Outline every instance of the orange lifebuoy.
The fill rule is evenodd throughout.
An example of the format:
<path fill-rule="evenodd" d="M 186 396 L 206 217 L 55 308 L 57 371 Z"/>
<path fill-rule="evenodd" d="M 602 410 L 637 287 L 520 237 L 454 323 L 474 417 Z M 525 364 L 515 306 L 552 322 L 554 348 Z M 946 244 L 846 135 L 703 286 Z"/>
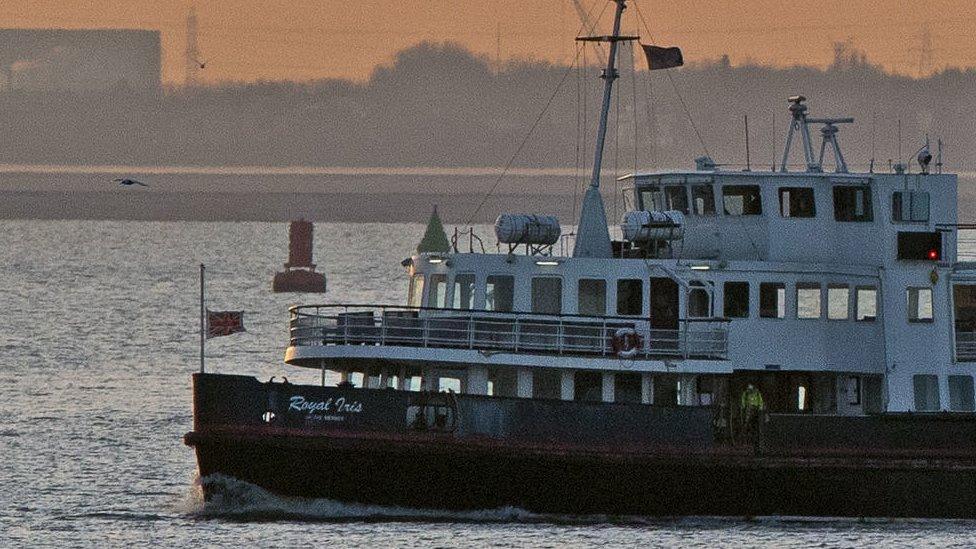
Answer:
<path fill-rule="evenodd" d="M 633 328 L 620 328 L 615 333 L 612 339 L 612 347 L 615 354 L 621 358 L 633 358 L 641 349 L 643 341 L 639 334 Z"/>

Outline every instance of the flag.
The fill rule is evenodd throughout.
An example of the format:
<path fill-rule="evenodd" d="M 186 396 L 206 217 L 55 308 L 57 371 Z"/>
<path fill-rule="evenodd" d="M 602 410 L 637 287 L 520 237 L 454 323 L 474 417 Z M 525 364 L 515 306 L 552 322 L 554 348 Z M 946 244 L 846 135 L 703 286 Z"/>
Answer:
<path fill-rule="evenodd" d="M 207 339 L 211 338 L 231 335 L 238 332 L 242 332 L 246 331 L 243 324 L 243 317 L 244 311 L 213 311 L 207 310 L 207 316 L 206 335 Z"/>
<path fill-rule="evenodd" d="M 683 66 L 683 57 L 680 48 L 676 47 L 661 47 L 641 44 L 647 58 L 649 70 L 666 69 Z"/>

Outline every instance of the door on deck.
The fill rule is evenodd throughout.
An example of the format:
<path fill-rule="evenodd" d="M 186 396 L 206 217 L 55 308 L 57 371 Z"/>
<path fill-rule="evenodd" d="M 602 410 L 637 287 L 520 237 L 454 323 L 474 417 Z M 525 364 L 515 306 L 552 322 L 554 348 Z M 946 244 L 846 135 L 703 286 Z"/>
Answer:
<path fill-rule="evenodd" d="M 661 348 L 674 349 L 678 347 L 679 340 L 677 331 L 679 326 L 679 293 L 677 283 L 669 278 L 650 278 L 650 296 L 649 300 L 650 308 L 650 346 L 652 350 L 656 347 Z"/>

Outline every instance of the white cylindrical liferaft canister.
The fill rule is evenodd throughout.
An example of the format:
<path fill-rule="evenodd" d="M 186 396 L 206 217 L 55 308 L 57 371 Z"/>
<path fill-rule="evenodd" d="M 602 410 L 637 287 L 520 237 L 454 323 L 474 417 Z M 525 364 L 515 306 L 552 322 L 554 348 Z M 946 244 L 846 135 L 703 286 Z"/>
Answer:
<path fill-rule="evenodd" d="M 621 227 L 624 239 L 633 242 L 646 242 L 656 240 L 678 240 L 683 238 L 684 232 L 683 222 L 685 216 L 679 211 L 671 210 L 667 211 L 632 211 L 624 214 Z"/>
<path fill-rule="evenodd" d="M 558 219 L 553 216 L 532 215 L 524 214 L 502 214 L 496 219 L 495 226 L 496 237 L 500 243 L 513 244 L 553 245 L 559 240 L 561 229 Z"/>

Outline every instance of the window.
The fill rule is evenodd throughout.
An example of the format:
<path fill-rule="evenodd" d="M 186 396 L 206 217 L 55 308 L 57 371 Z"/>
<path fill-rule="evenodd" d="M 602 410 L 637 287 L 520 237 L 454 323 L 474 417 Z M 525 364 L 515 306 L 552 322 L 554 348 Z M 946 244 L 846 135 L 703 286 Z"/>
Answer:
<path fill-rule="evenodd" d="M 692 185 L 691 190 L 692 201 L 694 208 L 695 215 L 712 215 L 716 214 L 714 193 L 712 185 L 708 184 L 703 184 L 699 185 Z"/>
<path fill-rule="evenodd" d="M 797 318 L 804 319 L 819 319 L 821 316 L 821 285 L 814 283 L 802 283 L 797 285 Z"/>
<path fill-rule="evenodd" d="M 845 320 L 849 318 L 849 303 L 850 291 L 847 286 L 838 286 L 830 285 L 827 291 L 827 315 L 828 319 L 837 320 Z"/>
<path fill-rule="evenodd" d="M 725 282 L 724 287 L 724 316 L 730 318 L 747 318 L 749 315 L 749 282 Z"/>
<path fill-rule="evenodd" d="M 874 321 L 877 317 L 877 290 L 873 287 L 859 287 L 856 291 L 856 315 L 855 319 L 858 321 Z"/>
<path fill-rule="evenodd" d="M 601 279 L 580 279 L 578 283 L 578 314 L 596 316 L 602 316 L 606 315 L 606 281 Z"/>
<path fill-rule="evenodd" d="M 642 281 L 638 279 L 623 279 L 617 281 L 617 314 L 620 315 L 632 316 L 641 315 L 643 311 L 643 296 Z"/>
<path fill-rule="evenodd" d="M 948 379 L 950 406 L 950 411 L 974 411 L 974 384 L 972 376 L 960 375 L 950 375 Z"/>
<path fill-rule="evenodd" d="M 816 216 L 814 196 L 814 190 L 811 188 L 797 187 L 784 187 L 779 189 L 780 211 L 782 217 L 790 217 L 811 218 Z"/>
<path fill-rule="evenodd" d="M 412 276 L 410 280 L 408 292 L 408 306 L 413 307 L 419 307 L 422 303 L 424 284 L 424 276 L 420 272 Z"/>
<path fill-rule="evenodd" d="M 693 280 L 690 284 L 691 288 L 688 293 L 687 316 L 690 318 L 704 318 L 711 317 L 711 297 L 710 293 L 706 288 L 703 283 Z"/>
<path fill-rule="evenodd" d="M 455 276 L 453 289 L 452 304 L 453 309 L 470 310 L 474 308 L 475 274 L 459 274 Z"/>
<path fill-rule="evenodd" d="M 661 205 L 660 190 L 658 186 L 647 186 L 640 189 L 641 208 L 646 211 L 659 210 L 659 205 Z"/>
<path fill-rule="evenodd" d="M 441 308 L 445 308 L 447 303 L 446 292 L 447 294 L 447 278 L 445 274 L 434 274 L 429 277 L 430 287 L 428 301 L 428 306 Z"/>
<path fill-rule="evenodd" d="M 835 220 L 845 222 L 868 222 L 873 221 L 873 214 L 871 204 L 871 192 L 869 187 L 863 186 L 834 186 L 833 191 Z"/>
<path fill-rule="evenodd" d="M 723 187 L 723 204 L 725 214 L 730 216 L 761 215 L 762 211 L 760 188 L 758 185 L 728 185 Z"/>
<path fill-rule="evenodd" d="M 560 314 L 562 310 L 561 305 L 561 278 L 553 277 L 536 277 L 532 279 L 531 288 L 532 312 L 542 314 Z"/>
<path fill-rule="evenodd" d="M 665 188 L 665 194 L 668 210 L 674 210 L 679 211 L 685 214 L 689 213 L 687 189 L 684 185 L 670 185 Z"/>
<path fill-rule="evenodd" d="M 509 312 L 513 310 L 514 290 L 514 280 L 512 276 L 506 275 L 491 275 L 487 277 L 486 286 L 486 302 L 485 309 L 493 311 Z"/>
<path fill-rule="evenodd" d="M 781 283 L 760 283 L 760 317 L 765 318 L 785 318 L 786 312 L 786 304 L 785 285 Z"/>
<path fill-rule="evenodd" d="M 896 222 L 909 222 L 913 221 L 926 222 L 929 220 L 929 193 L 922 191 L 897 191 L 892 194 L 892 220 Z"/>
<path fill-rule="evenodd" d="M 921 260 L 936 261 L 940 259 L 942 246 L 941 232 L 911 232 L 899 231 L 897 237 L 897 259 L 902 260 Z"/>
<path fill-rule="evenodd" d="M 933 320 L 933 313 L 932 292 L 931 288 L 907 288 L 908 321 L 913 322 L 929 322 Z"/>
<path fill-rule="evenodd" d="M 849 405 L 853 405 L 857 406 L 861 404 L 862 387 L 861 382 L 861 377 L 855 375 L 853 376 L 848 376 L 847 383 L 847 393 Z"/>
<path fill-rule="evenodd" d="M 941 408 L 939 387 L 937 375 L 913 375 L 915 411 L 939 411 Z"/>

